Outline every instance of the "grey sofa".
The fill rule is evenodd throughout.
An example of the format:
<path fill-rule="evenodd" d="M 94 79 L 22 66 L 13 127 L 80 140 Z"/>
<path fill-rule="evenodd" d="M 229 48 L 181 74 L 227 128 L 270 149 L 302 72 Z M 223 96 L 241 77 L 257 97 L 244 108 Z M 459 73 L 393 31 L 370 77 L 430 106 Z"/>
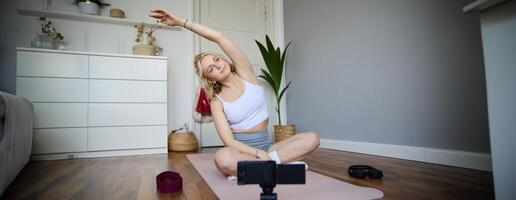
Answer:
<path fill-rule="evenodd" d="M 5 190 L 23 168 L 29 162 L 32 146 L 34 115 L 34 110 L 32 104 L 27 99 L 13 95 L 0 91 L 0 197 L 4 192 Z"/>

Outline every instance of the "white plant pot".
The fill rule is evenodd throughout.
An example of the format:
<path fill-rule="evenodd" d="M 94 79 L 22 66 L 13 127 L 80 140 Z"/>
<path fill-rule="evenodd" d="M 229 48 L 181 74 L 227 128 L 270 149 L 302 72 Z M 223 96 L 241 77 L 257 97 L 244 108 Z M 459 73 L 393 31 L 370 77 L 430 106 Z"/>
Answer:
<path fill-rule="evenodd" d="M 99 6 L 95 3 L 93 3 L 88 1 L 86 2 L 79 2 L 78 6 L 79 6 L 80 13 L 94 15 L 99 15 Z"/>

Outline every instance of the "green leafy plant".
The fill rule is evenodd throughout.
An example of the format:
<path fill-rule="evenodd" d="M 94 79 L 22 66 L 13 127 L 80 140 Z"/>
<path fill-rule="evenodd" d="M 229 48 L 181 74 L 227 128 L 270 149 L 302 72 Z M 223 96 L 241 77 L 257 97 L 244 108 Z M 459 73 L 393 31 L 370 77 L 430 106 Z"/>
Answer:
<path fill-rule="evenodd" d="M 267 70 L 261 69 L 263 74 L 258 76 L 266 81 L 272 88 L 274 92 L 276 99 L 277 106 L 276 107 L 276 111 L 278 115 L 278 119 L 279 125 L 282 125 L 281 120 L 280 103 L 283 96 L 285 92 L 289 87 L 291 83 L 290 80 L 284 88 L 280 90 L 283 72 L 286 52 L 291 42 L 288 43 L 283 52 L 282 53 L 279 47 L 275 48 L 274 47 L 269 37 L 266 34 L 266 42 L 267 48 L 259 42 L 260 41 L 255 40 L 259 48 L 267 68 Z"/>
<path fill-rule="evenodd" d="M 75 0 L 75 4 L 78 4 L 80 2 L 89 2 L 94 3 L 101 7 L 104 6 L 109 6 L 111 5 L 107 3 L 103 3 L 102 0 Z"/>

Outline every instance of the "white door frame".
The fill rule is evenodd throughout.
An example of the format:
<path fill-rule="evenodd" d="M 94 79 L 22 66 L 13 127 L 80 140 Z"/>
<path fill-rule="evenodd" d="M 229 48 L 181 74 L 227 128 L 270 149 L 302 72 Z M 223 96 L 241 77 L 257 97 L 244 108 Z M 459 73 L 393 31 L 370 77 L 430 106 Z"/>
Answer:
<path fill-rule="evenodd" d="M 273 41 L 277 46 L 284 47 L 284 36 L 283 13 L 283 0 L 265 0 L 266 10 L 267 15 L 266 26 L 266 34 L 270 36 Z M 193 0 L 192 2 L 193 16 L 193 20 L 198 23 L 200 19 L 200 0 Z M 192 41 L 193 47 L 193 55 L 197 55 L 200 51 L 201 41 L 199 36 L 195 34 Z M 199 141 L 199 147 L 202 147 L 202 143 L 200 126 L 191 119 L 191 123 L 195 134 Z M 287 122 L 286 101 L 285 102 L 286 97 L 285 95 L 283 99 L 280 103 L 281 110 L 282 116 L 281 118 L 282 122 Z M 192 71 L 192 85 L 198 84 L 196 82 L 196 74 Z M 196 88 L 192 87 L 191 95 L 195 102 L 195 89 Z M 284 87 L 286 81 L 283 81 L 281 87 Z M 278 122 L 272 121 L 268 124 L 275 124 Z M 283 80 L 285 80 L 285 73 L 283 73 Z M 268 113 L 271 115 L 276 115 L 276 113 Z M 193 62 L 191 68 L 193 70 Z"/>

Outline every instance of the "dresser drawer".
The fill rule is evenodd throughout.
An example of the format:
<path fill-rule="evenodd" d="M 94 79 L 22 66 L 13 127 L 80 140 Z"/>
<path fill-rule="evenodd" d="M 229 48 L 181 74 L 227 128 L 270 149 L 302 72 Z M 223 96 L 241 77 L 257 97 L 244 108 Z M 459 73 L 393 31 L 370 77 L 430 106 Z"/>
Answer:
<path fill-rule="evenodd" d="M 24 97 L 33 102 L 87 102 L 88 98 L 88 79 L 72 79 L 50 78 L 17 77 L 17 95 Z"/>
<path fill-rule="evenodd" d="M 89 78 L 114 79 L 123 79 L 146 80 L 167 80 L 167 61 L 158 59 L 134 58 L 113 57 L 105 56 L 90 56 L 90 66 L 89 64 L 90 69 Z"/>
<path fill-rule="evenodd" d="M 133 127 L 96 127 L 88 129 L 88 151 L 108 150 L 125 149 L 148 148 L 158 148 L 167 147 L 167 126 L 137 126 Z"/>
<path fill-rule="evenodd" d="M 159 102 L 163 103 L 167 102 L 167 86 L 165 81 L 132 81 L 110 80 L 89 80 L 89 101 L 92 102 Z"/>
<path fill-rule="evenodd" d="M 34 128 L 58 128 L 81 127 L 86 127 L 87 123 L 87 107 L 88 107 L 86 103 L 33 103 L 35 116 L 34 123 Z"/>
<path fill-rule="evenodd" d="M 87 150 L 87 128 L 63 128 L 61 129 L 34 129 L 34 140 L 32 154 L 62 153 L 73 152 L 79 152 Z"/>
<path fill-rule="evenodd" d="M 57 53 L 39 52 L 21 51 L 17 51 L 17 76 L 26 76 L 49 77 L 63 77 L 88 78 L 88 55 L 81 55 Z"/>
<path fill-rule="evenodd" d="M 88 111 L 88 126 L 122 126 L 145 125 L 167 125 L 167 107 L 166 103 L 155 103 L 151 104 L 141 103 L 90 103 Z"/>

